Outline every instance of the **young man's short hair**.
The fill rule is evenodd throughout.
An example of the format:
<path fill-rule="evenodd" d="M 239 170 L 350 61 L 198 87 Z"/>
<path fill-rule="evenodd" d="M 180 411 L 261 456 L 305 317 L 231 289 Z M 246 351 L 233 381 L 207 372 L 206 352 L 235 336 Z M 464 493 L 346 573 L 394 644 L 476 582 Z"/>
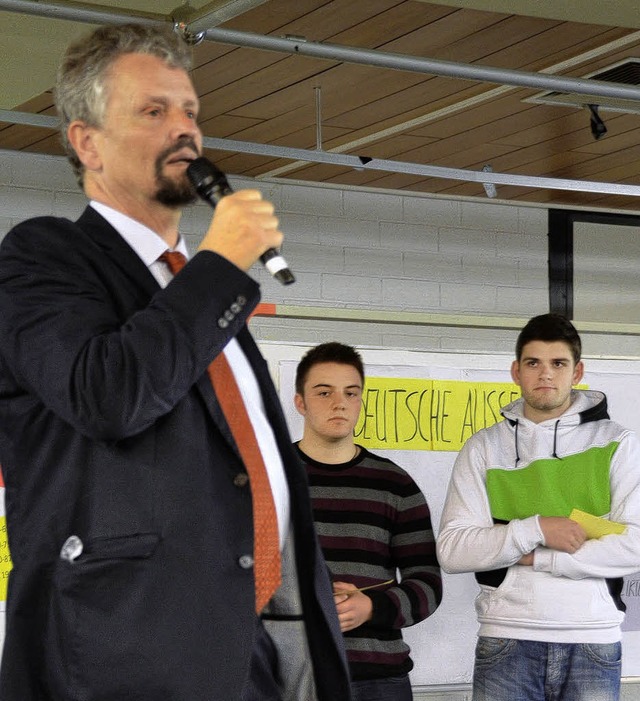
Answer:
<path fill-rule="evenodd" d="M 570 348 L 575 363 L 579 363 L 581 356 L 581 339 L 573 324 L 563 315 L 555 313 L 549 313 L 533 317 L 524 327 L 517 338 L 516 347 L 516 359 L 520 362 L 524 346 L 533 341 L 554 342 L 558 341 L 565 342 Z"/>
<path fill-rule="evenodd" d="M 302 395 L 306 379 L 310 371 L 313 366 L 322 363 L 335 363 L 349 365 L 355 368 L 359 374 L 362 382 L 364 385 L 364 368 L 362 359 L 360 355 L 353 347 L 337 342 L 329 342 L 318 345 L 310 350 L 304 355 L 299 364 L 296 371 L 296 382 L 295 380 L 296 393 Z"/>

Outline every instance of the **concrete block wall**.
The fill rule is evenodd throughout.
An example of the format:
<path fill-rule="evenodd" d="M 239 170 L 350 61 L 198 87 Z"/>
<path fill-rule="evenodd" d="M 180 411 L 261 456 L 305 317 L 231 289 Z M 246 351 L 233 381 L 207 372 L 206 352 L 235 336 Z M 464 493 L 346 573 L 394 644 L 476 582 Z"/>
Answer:
<path fill-rule="evenodd" d="M 547 209 L 509 206 L 367 190 L 354 191 L 281 182 L 258 183 L 240 178 L 230 178 L 233 187 L 258 187 L 275 203 L 286 239 L 282 250 L 297 277 L 296 284 L 283 288 L 258 267 L 253 272 L 263 284 L 263 301 L 284 305 L 391 312 L 422 312 L 431 314 L 527 317 L 547 310 Z M 254 334 L 261 340 L 314 343 L 333 338 L 360 345 L 432 350 L 493 352 L 512 348 L 515 336 L 512 331 L 382 323 L 365 323 L 324 320 L 277 319 L 255 318 L 251 323 Z M 194 235 L 207 223 L 210 214 L 199 207 L 188 221 Z"/>
<path fill-rule="evenodd" d="M 548 311 L 547 260 L 547 209 L 539 207 L 370 190 L 348 190 L 284 181 L 261 182 L 230 177 L 233 188 L 258 187 L 275 205 L 285 237 L 283 251 L 298 280 L 295 284 L 283 288 L 258 265 L 251 272 L 262 283 L 263 301 L 283 305 L 386 312 L 416 312 L 428 314 L 527 318 Z M 250 324 L 258 340 L 313 343 L 333 338 L 357 345 L 391 348 L 489 353 L 511 351 L 517 333 L 512 330 L 434 325 L 339 321 L 330 318 L 306 319 L 255 317 Z M 86 203 L 64 158 L 0 150 L 0 236 L 25 217 L 47 214 L 76 218 Z M 586 355 L 639 356 L 637 337 L 588 334 L 583 337 Z M 207 205 L 197 204 L 185 211 L 182 229 L 193 251 L 210 222 L 211 212 Z"/>

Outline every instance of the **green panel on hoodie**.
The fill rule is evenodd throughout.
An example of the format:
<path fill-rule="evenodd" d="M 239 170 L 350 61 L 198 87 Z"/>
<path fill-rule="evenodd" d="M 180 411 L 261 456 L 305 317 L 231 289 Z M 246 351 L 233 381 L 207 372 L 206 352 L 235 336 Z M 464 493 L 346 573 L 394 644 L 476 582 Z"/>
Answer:
<path fill-rule="evenodd" d="M 584 452 L 566 457 L 537 460 L 525 467 L 512 469 L 492 468 L 487 470 L 486 483 L 492 516 L 495 520 L 506 521 L 526 518 L 536 514 L 543 516 L 568 516 L 574 507 L 597 516 L 603 516 L 610 511 L 609 471 L 612 457 L 619 445 L 616 441 L 606 446 L 590 448 Z"/>

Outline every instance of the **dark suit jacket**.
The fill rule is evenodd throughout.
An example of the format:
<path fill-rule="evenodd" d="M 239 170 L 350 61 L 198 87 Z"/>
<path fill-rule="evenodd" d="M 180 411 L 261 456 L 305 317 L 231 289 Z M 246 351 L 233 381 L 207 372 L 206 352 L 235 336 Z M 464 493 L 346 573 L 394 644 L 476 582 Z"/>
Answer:
<path fill-rule="evenodd" d="M 256 282 L 213 252 L 199 252 L 163 291 L 131 248 L 97 212 L 89 207 L 76 223 L 50 217 L 29 220 L 10 231 L 0 249 L 0 458 L 5 478 L 9 543 L 14 564 L 9 583 L 5 645 L 0 678 L 1 701 L 235 701 L 248 671 L 255 626 L 253 572 L 245 556 L 253 551 L 251 498 L 245 470 L 205 372 L 208 363 L 236 335 L 257 376 L 288 478 L 305 620 L 320 698 L 324 701 L 349 699 L 348 679 L 329 581 L 315 537 L 305 475 L 292 448 L 281 409 L 265 362 L 247 330 L 246 320 L 260 298 Z M 58 557 L 63 543 L 72 534 L 80 536 L 85 550 L 73 563 Z"/>

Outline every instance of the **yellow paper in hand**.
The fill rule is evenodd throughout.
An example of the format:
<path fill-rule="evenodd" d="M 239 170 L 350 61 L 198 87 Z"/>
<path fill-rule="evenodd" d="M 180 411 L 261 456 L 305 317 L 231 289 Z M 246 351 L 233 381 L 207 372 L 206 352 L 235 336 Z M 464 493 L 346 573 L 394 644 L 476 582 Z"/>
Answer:
<path fill-rule="evenodd" d="M 581 525 L 585 531 L 589 539 L 597 539 L 603 536 L 611 534 L 623 534 L 627 527 L 623 524 L 592 515 L 574 508 L 568 517 Z"/>

